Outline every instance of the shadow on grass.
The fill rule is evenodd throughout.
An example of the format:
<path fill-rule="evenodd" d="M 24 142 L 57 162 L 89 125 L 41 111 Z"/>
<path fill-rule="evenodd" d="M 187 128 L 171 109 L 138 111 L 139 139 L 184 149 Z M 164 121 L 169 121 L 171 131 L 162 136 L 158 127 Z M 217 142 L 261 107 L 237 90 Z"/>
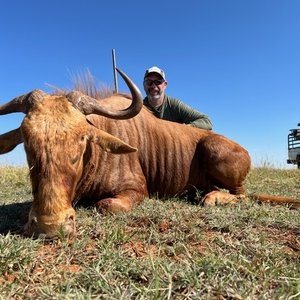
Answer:
<path fill-rule="evenodd" d="M 0 205 L 0 234 L 8 234 L 6 233 L 10 232 L 13 234 L 20 234 L 22 231 L 22 229 L 26 222 L 28 217 L 28 215 L 32 202 L 24 202 L 22 203 L 16 203 L 4 205 Z"/>

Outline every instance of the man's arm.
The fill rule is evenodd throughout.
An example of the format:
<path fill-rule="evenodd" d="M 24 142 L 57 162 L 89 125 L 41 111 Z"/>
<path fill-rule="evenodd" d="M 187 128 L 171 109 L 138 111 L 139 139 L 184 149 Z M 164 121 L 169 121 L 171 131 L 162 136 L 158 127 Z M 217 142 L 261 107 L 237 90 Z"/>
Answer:
<path fill-rule="evenodd" d="M 198 118 L 194 121 L 188 124 L 192 125 L 191 126 L 203 129 L 212 130 L 212 123 L 209 118 L 205 114 L 201 114 L 201 117 Z"/>
<path fill-rule="evenodd" d="M 192 108 L 181 101 L 173 98 L 170 103 L 176 111 L 181 122 L 198 128 L 210 130 L 212 129 L 212 123 L 207 115 L 204 114 Z"/>

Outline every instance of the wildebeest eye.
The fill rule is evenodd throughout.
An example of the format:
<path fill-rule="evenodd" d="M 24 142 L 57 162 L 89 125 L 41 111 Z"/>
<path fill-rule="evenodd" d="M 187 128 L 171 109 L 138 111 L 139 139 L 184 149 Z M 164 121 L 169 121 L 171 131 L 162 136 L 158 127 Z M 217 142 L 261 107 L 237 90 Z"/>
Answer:
<path fill-rule="evenodd" d="M 80 138 L 80 142 L 85 142 L 87 137 L 86 135 L 82 135 Z"/>
<path fill-rule="evenodd" d="M 79 159 L 79 157 L 81 156 L 77 155 L 76 156 L 70 159 L 71 164 L 75 164 Z"/>

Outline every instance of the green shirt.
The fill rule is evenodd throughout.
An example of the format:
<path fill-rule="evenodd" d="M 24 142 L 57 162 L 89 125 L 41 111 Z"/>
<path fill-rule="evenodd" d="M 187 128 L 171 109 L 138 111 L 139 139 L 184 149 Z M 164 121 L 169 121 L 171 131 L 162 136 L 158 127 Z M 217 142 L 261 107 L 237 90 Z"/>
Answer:
<path fill-rule="evenodd" d="M 189 124 L 194 127 L 211 130 L 212 128 L 212 124 L 210 120 L 206 115 L 199 112 L 193 109 L 179 100 L 165 95 L 163 104 L 159 107 L 155 108 L 149 103 L 148 96 L 144 100 L 144 105 L 152 111 L 156 117 L 167 120 L 180 123 Z"/>

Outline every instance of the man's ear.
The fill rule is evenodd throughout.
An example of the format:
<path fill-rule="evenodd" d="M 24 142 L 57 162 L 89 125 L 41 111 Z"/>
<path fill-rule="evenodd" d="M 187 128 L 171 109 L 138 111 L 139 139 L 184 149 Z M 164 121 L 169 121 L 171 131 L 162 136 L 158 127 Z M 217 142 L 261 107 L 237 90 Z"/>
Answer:
<path fill-rule="evenodd" d="M 94 128 L 94 133 L 92 137 L 91 138 L 91 142 L 98 144 L 101 148 L 107 152 L 110 152 L 116 154 L 122 154 L 136 152 L 137 148 L 132 147 L 128 144 L 117 138 L 99 129 Z"/>

